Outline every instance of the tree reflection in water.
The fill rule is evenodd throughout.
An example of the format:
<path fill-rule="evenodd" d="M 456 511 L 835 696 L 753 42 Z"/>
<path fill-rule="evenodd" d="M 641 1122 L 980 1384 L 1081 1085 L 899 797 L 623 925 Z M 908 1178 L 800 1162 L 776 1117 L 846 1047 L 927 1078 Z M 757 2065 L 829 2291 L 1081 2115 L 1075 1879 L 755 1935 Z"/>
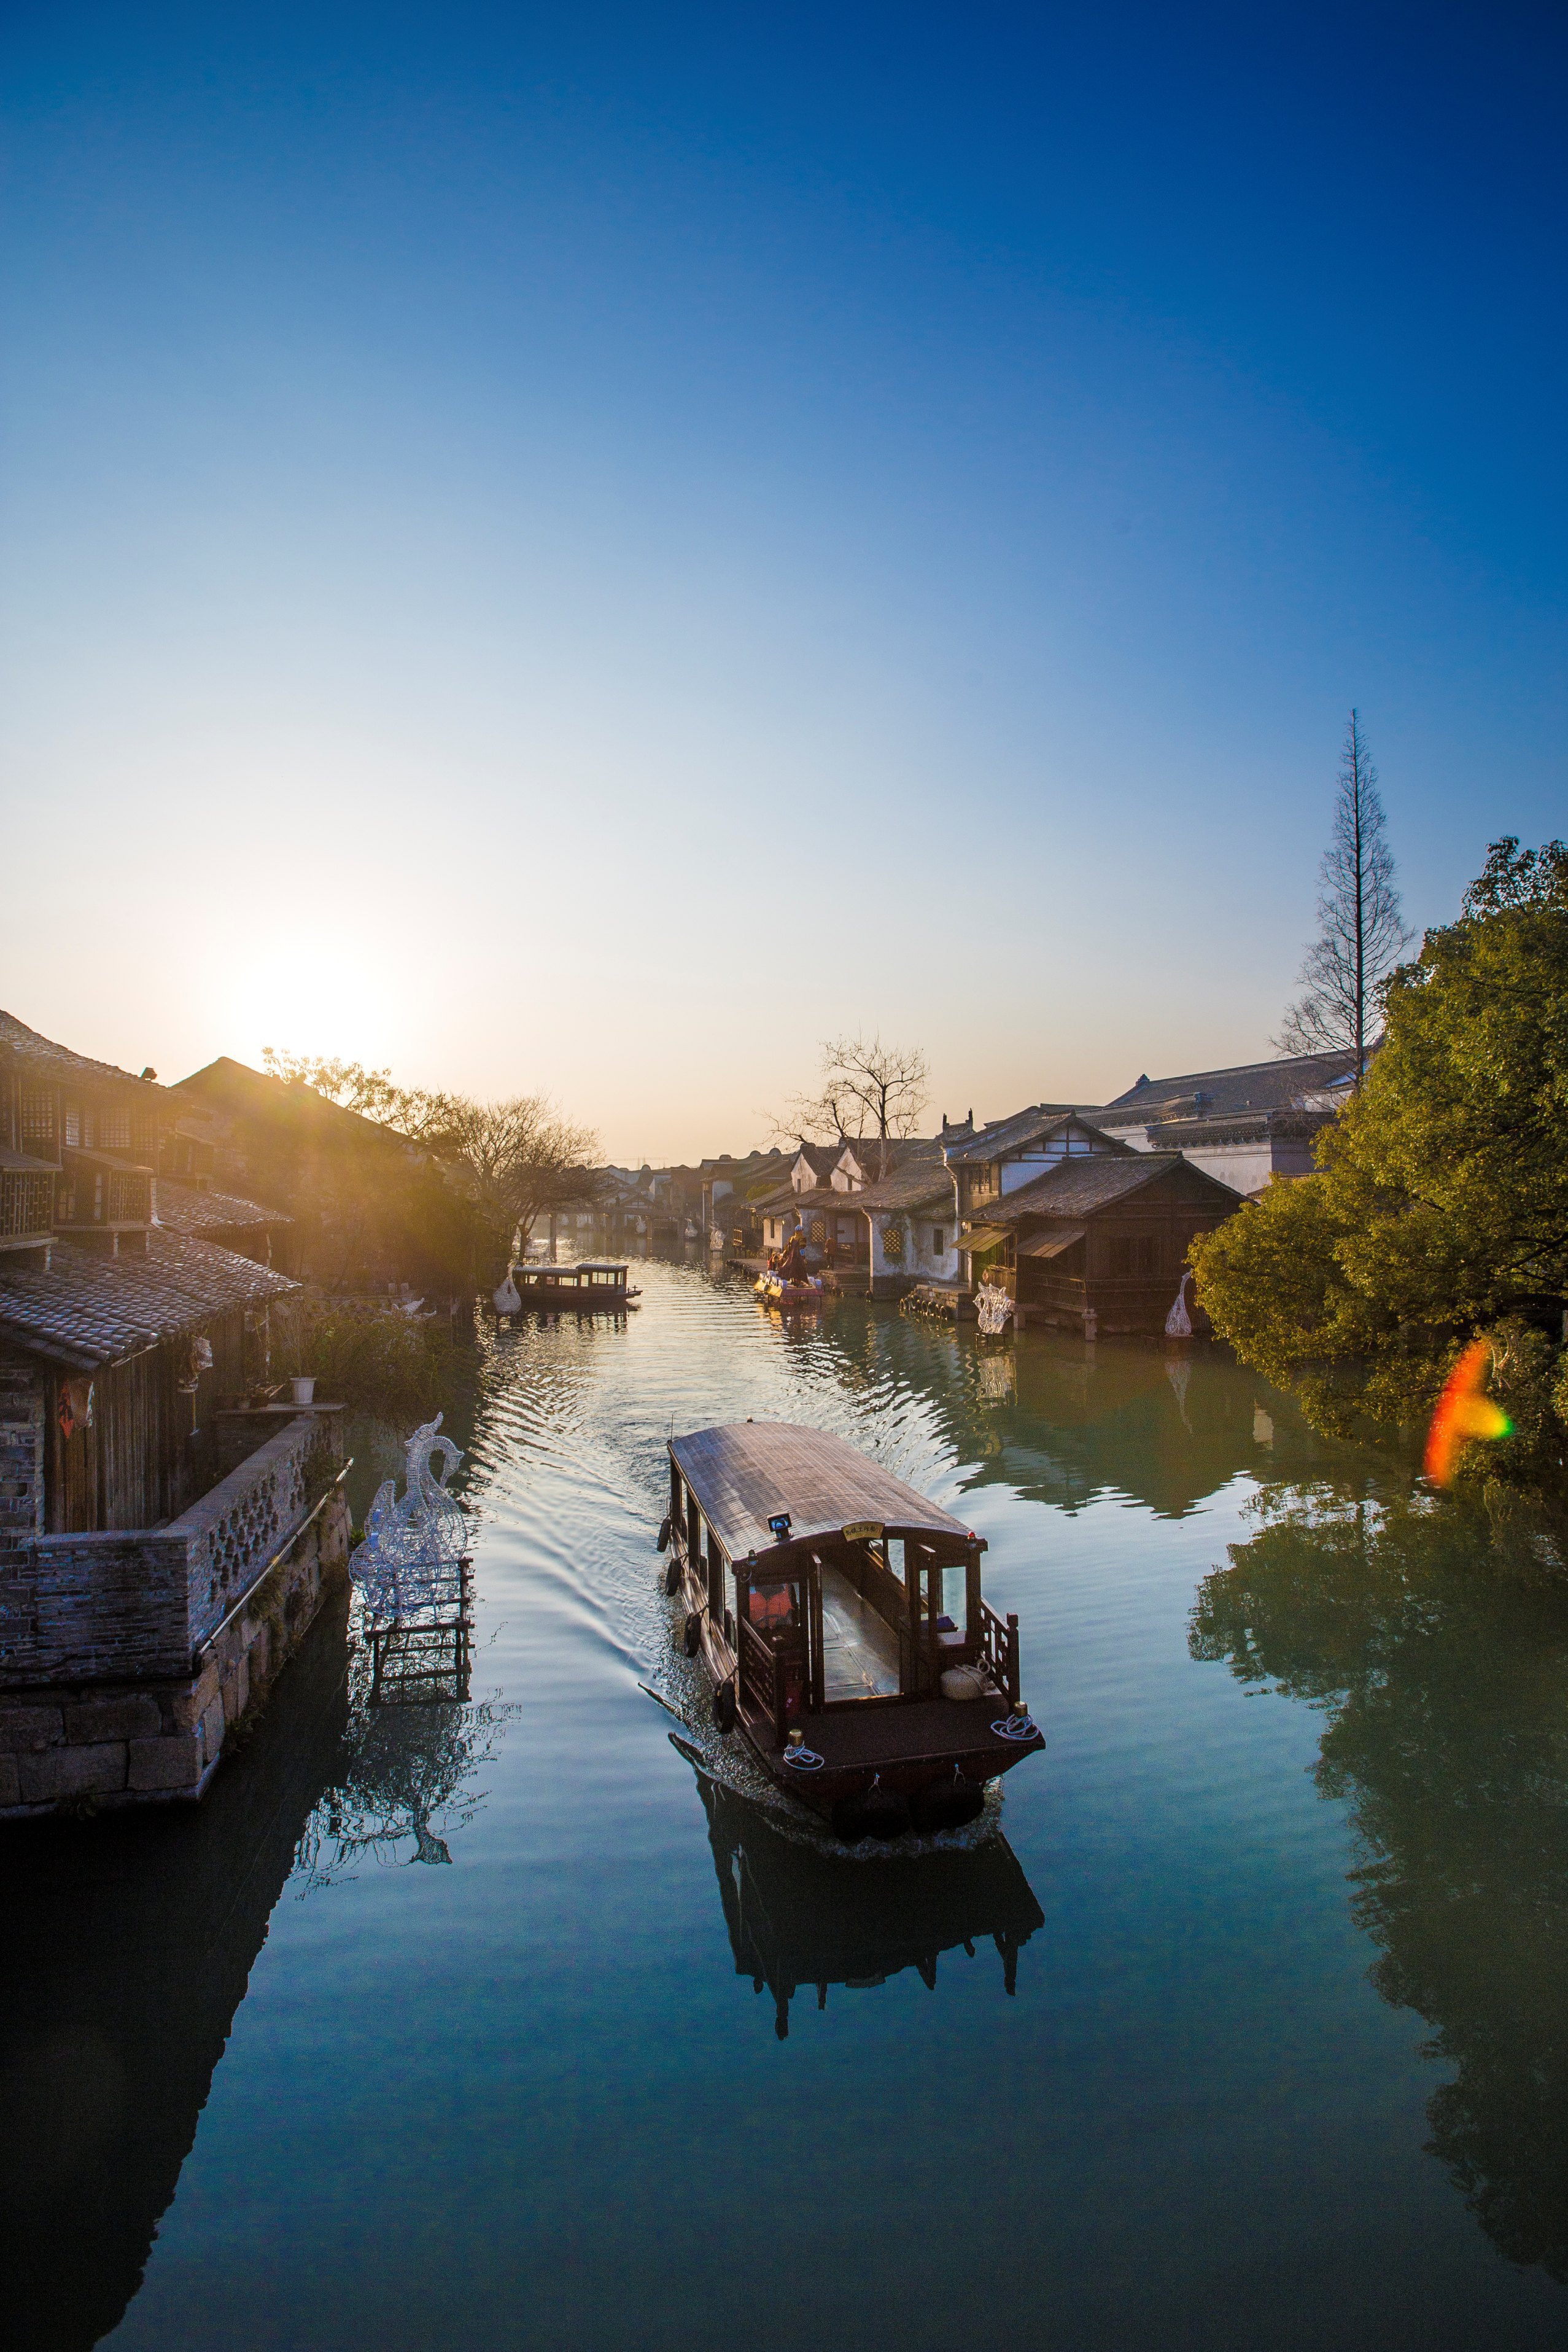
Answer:
<path fill-rule="evenodd" d="M 1354 1916 L 1381 1948 L 1371 1978 L 1386 2000 L 1414 2009 L 1436 2029 L 1424 2051 L 1456 2069 L 1429 2102 L 1430 2151 L 1445 2161 L 1479 2221 L 1505 2256 L 1568 2282 L 1568 1587 L 1551 1534 L 1519 1524 L 1500 1532 L 1472 1506 L 1352 1506 L 1299 1488 L 1260 1507 L 1264 1524 L 1201 1584 L 1192 1619 L 1191 1653 L 1322 1708 L 1329 1717 L 1315 1773 L 1321 1793 L 1346 1801 L 1364 1857 L 1352 1875 Z"/>
<path fill-rule="evenodd" d="M 297 1844 L 295 1892 L 298 1896 L 351 1876 L 366 1857 L 386 1865 L 403 1863 L 450 1864 L 448 1838 L 471 1822 L 487 1793 L 470 1785 L 494 1752 L 511 1706 L 494 1699 L 468 1704 L 466 1671 L 449 1697 L 427 1703 L 372 1703 L 372 1658 L 367 1643 L 354 1652 L 349 1675 L 349 1717 L 332 1783 L 315 1805 Z"/>

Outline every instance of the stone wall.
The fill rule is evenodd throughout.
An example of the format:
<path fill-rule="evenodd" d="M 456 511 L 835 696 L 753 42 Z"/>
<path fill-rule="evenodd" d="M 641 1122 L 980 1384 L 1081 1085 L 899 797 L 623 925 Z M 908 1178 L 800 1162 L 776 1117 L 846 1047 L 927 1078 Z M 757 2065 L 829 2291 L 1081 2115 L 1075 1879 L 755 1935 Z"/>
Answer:
<path fill-rule="evenodd" d="M 16 1570 L 26 1567 L 27 1549 L 43 1527 L 44 1458 L 47 1401 L 44 1381 L 32 1363 L 0 1348 L 0 1591 Z"/>
<path fill-rule="evenodd" d="M 30 1537 L 0 1589 L 0 1699 L 5 1691 L 72 1678 L 120 1682 L 188 1673 L 193 1653 L 231 1610 L 308 1510 L 308 1465 L 312 1455 L 341 1460 L 340 1418 L 336 1412 L 296 1416 L 188 1509 L 162 1528 Z"/>
<path fill-rule="evenodd" d="M 16 1534 L 0 1565 L 0 1816 L 200 1796 L 235 1728 L 254 1713 L 319 1610 L 325 1588 L 346 1574 L 350 1519 L 340 1484 L 327 1484 L 341 1456 L 340 1417 L 333 1411 L 294 1417 L 180 1517 L 161 1529 L 40 1536 L 27 1451 L 36 1391 L 40 1471 L 45 1391 L 35 1379 L 31 1391 L 0 1385 L 16 1469 L 7 1494 Z"/>
<path fill-rule="evenodd" d="M 274 1681 L 317 1614 L 326 1591 L 345 1579 L 350 1526 L 341 1486 L 337 1486 L 237 1612 L 193 1656 L 186 1651 L 180 1675 L 93 1680 L 61 1679 L 26 1689 L 0 1690 L 0 1818 L 198 1798 L 212 1777 L 225 1742 L 260 1709 Z M 72 1538 L 72 1543 L 112 1544 L 116 1538 Z M 120 1542 L 145 1546 L 149 1538 L 120 1538 Z"/>

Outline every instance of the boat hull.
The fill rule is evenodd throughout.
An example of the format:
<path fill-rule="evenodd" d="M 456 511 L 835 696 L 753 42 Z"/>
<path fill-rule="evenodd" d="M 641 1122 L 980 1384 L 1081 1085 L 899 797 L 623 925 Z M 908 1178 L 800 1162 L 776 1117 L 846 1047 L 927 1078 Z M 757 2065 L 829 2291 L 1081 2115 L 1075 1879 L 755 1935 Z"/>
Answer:
<path fill-rule="evenodd" d="M 841 1832 L 854 1808 L 873 1796 L 919 1807 L 938 1802 L 938 1790 L 983 1791 L 985 1785 L 1046 1746 L 1038 1729 L 1023 1739 L 993 1727 L 1009 1720 L 1009 1700 L 998 1691 L 988 1696 L 957 1702 L 941 1696 L 855 1701 L 795 1716 L 788 1727 L 800 1732 L 805 1751 L 821 1761 L 806 1769 L 789 1762 L 790 1742 L 779 1745 L 773 1720 L 743 1699 L 737 1703 L 733 1736 L 743 1739 L 762 1771 L 783 1791 Z M 705 1606 L 706 1592 L 687 1564 L 677 1538 L 675 1554 L 680 1574 L 674 1597 L 684 1622 L 700 1621 L 697 1652 L 713 1691 L 739 1685 L 737 1654 Z M 852 1829 L 850 1834 L 899 1834 L 918 1822 L 905 1821 L 901 1830 Z"/>

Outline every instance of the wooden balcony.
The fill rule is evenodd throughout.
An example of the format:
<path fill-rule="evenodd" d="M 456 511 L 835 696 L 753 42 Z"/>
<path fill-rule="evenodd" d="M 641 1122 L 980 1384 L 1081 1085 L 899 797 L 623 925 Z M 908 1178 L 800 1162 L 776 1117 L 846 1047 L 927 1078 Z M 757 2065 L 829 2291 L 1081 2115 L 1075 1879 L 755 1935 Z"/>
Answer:
<path fill-rule="evenodd" d="M 55 1229 L 77 1243 L 112 1244 L 121 1234 L 146 1234 L 153 1219 L 153 1172 L 150 1167 L 129 1164 L 106 1153 L 67 1146 L 62 1150 L 54 1218 Z"/>
<path fill-rule="evenodd" d="M 46 1247 L 53 1230 L 57 1171 L 47 1163 L 16 1151 L 0 1150 L 0 1251 Z"/>

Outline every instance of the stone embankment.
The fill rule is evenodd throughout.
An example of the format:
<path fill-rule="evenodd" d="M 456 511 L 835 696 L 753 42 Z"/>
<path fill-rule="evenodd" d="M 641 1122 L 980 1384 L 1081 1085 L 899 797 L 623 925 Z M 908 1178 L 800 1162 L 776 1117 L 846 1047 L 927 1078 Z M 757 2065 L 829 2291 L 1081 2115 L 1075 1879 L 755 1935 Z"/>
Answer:
<path fill-rule="evenodd" d="M 350 1534 L 338 1414 L 315 1413 L 291 1419 L 180 1518 L 157 1530 L 37 1538 L 9 1587 L 5 1655 L 0 1661 L 0 1818 L 200 1797 L 216 1769 L 224 1747 L 260 1707 L 272 1683 L 316 1616 L 327 1590 L 345 1577 Z"/>

